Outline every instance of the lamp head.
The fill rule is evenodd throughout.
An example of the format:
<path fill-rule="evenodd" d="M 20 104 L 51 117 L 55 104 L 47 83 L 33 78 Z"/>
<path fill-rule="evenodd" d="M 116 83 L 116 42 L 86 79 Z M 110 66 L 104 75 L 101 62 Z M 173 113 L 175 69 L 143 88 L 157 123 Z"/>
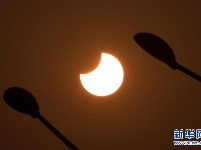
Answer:
<path fill-rule="evenodd" d="M 139 33 L 134 36 L 134 40 L 148 53 L 159 60 L 165 63 L 173 69 L 177 69 L 177 64 L 175 56 L 171 48 L 164 40 L 157 36 L 153 34 L 144 32 L 140 32 L 142 33 Z"/>
<path fill-rule="evenodd" d="M 39 112 L 39 108 L 38 104 L 33 95 L 26 90 L 22 88 L 18 87 L 12 87 L 10 88 L 9 88 L 5 91 L 3 96 L 6 103 L 11 107 L 17 111 L 19 111 L 19 112 L 31 115 L 34 118 L 38 118 L 36 117 L 40 114 Z"/>

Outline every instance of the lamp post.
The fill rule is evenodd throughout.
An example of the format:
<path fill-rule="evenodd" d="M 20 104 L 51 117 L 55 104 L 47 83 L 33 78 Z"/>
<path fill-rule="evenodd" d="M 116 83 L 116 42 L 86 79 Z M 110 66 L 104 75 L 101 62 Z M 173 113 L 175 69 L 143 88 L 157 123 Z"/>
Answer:
<path fill-rule="evenodd" d="M 171 48 L 164 40 L 157 36 L 153 34 L 144 32 L 142 32 L 137 34 L 133 37 L 136 42 L 148 53 L 157 59 L 167 64 L 170 68 L 174 69 L 178 69 L 184 73 L 185 73 L 195 79 L 201 82 L 201 76 L 200 76 L 192 71 L 179 64 L 176 60 L 175 56 Z"/>
<path fill-rule="evenodd" d="M 62 141 L 71 149 L 73 150 L 77 150 L 79 149 L 66 138 L 53 126 L 41 115 L 39 111 L 39 107 L 37 102 L 33 95 L 24 89 L 19 87 L 11 87 L 6 90 L 3 95 L 4 99 L 8 105 L 17 111 L 19 111 L 19 112 L 31 115 L 33 118 L 37 118 L 50 130 Z"/>

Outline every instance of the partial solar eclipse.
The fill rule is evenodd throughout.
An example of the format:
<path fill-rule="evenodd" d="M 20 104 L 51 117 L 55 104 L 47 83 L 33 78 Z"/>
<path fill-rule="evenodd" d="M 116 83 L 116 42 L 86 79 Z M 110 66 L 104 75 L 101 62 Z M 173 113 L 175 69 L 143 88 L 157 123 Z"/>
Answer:
<path fill-rule="evenodd" d="M 118 60 L 118 59 L 111 55 L 106 53 L 102 53 L 101 58 L 101 60 L 97 68 L 91 72 L 90 72 L 86 74 L 80 74 L 80 79 L 83 86 L 88 92 L 94 95 L 99 96 L 106 96 L 111 94 L 115 92 L 121 85 L 123 81 L 124 74 L 122 65 L 121 64 Z"/>

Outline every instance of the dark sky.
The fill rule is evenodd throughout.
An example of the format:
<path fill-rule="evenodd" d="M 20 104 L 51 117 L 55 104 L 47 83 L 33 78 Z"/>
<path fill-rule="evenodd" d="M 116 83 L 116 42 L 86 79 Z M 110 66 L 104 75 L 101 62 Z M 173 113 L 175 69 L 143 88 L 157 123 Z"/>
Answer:
<path fill-rule="evenodd" d="M 0 7 L 0 93 L 1 97 L 0 106 L 0 150 L 66 150 L 66 146 L 38 120 L 18 112 L 10 108 L 3 99 L 3 94 L 6 89 L 13 86 L 23 87 L 34 95 L 40 107 L 41 114 L 81 150 L 147 150 L 194 149 L 199 147 L 185 147 L 173 146 L 173 129 L 184 129 L 188 128 L 201 129 L 201 83 L 177 70 L 172 70 L 165 64 L 155 59 L 142 50 L 133 39 L 133 35 L 139 32 L 147 32 L 155 34 L 164 39 L 172 48 L 179 63 L 184 66 L 201 75 L 201 0 L 195 0 L 96 0 L 75 1 L 63 0 L 56 1 L 44 0 L 0 0 Z M 88 72 L 95 69 L 100 60 L 101 52 L 110 53 L 119 59 L 123 66 L 125 75 L 123 83 L 119 90 L 112 95 L 105 97 L 97 97 L 90 94 L 80 84 L 79 74 Z"/>

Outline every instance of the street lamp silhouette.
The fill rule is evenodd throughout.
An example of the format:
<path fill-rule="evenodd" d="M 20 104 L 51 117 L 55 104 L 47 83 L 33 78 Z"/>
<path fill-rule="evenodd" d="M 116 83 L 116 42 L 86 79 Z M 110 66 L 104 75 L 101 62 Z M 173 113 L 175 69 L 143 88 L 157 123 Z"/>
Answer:
<path fill-rule="evenodd" d="M 170 68 L 174 69 L 178 69 L 184 73 L 185 73 L 195 79 L 201 82 L 201 76 L 195 73 L 181 65 L 177 62 L 174 54 L 170 46 L 163 40 L 159 37 L 153 34 L 144 32 L 142 32 L 137 34 L 133 37 L 136 42 L 148 53 L 157 59 L 167 64 Z"/>
<path fill-rule="evenodd" d="M 54 127 L 41 115 L 39 111 L 39 107 L 37 102 L 33 95 L 24 89 L 19 87 L 12 87 L 10 88 L 9 88 L 5 91 L 3 96 L 6 103 L 11 107 L 17 111 L 19 111 L 19 112 L 31 115 L 33 118 L 37 118 L 62 141 L 71 149 L 73 150 L 77 150 L 79 149 L 66 138 Z"/>

